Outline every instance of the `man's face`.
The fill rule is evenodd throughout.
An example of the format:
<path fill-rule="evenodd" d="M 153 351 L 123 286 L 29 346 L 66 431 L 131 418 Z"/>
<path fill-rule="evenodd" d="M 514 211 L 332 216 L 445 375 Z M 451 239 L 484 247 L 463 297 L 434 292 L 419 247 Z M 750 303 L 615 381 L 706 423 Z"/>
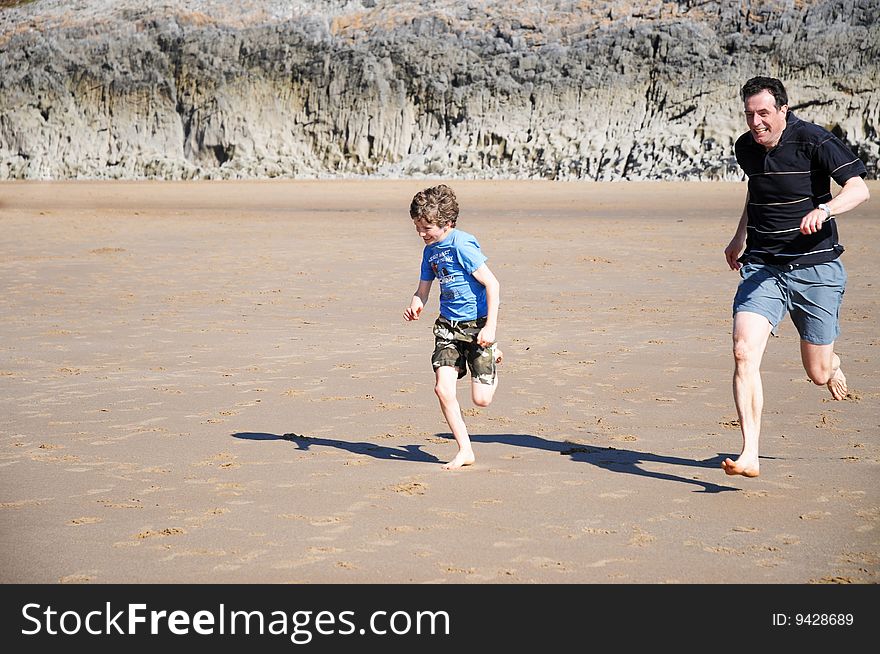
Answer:
<path fill-rule="evenodd" d="M 773 95 L 769 91 L 763 90 L 761 92 L 746 99 L 744 103 L 744 111 L 748 127 L 755 142 L 767 149 L 771 149 L 777 145 L 785 128 L 788 106 L 784 105 L 777 109 Z"/>

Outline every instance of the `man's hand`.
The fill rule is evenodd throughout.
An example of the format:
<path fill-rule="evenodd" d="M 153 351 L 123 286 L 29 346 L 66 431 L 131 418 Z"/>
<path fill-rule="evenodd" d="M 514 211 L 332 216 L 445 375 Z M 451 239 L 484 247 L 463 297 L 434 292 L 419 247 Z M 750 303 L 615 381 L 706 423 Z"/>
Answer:
<path fill-rule="evenodd" d="M 742 253 L 745 247 L 745 239 L 735 236 L 724 250 L 724 254 L 727 262 L 731 270 L 738 271 L 743 265 L 737 260 Z"/>
<path fill-rule="evenodd" d="M 822 209 L 817 208 L 812 210 L 803 217 L 800 227 L 800 232 L 806 235 L 815 233 L 821 230 L 823 222 L 828 218 L 826 212 Z"/>

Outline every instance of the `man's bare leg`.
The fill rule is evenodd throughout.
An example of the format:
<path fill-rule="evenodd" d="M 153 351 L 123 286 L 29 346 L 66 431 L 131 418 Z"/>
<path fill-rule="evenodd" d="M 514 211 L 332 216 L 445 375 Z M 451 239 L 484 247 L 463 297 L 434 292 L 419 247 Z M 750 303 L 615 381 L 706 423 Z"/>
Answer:
<path fill-rule="evenodd" d="M 733 381 L 733 394 L 743 439 L 743 445 L 741 453 L 735 461 L 727 457 L 721 464 L 726 474 L 753 477 L 759 476 L 759 441 L 763 400 L 763 391 L 760 373 L 760 365 L 772 327 L 766 317 L 750 312 L 739 312 L 734 316 L 733 347 L 735 366 Z"/>
<path fill-rule="evenodd" d="M 440 402 L 441 410 L 459 447 L 457 455 L 442 467 L 446 469 L 454 469 L 473 464 L 475 459 L 469 435 L 461 413 L 460 407 L 456 394 L 456 388 L 458 376 L 458 372 L 456 368 L 449 366 L 442 366 L 436 369 L 436 378 L 435 391 Z"/>
<path fill-rule="evenodd" d="M 840 368 L 839 358 L 836 354 L 837 366 L 833 377 L 826 384 L 834 400 L 842 400 L 846 398 L 848 393 L 848 389 L 845 375 Z"/>
<path fill-rule="evenodd" d="M 848 389 L 845 376 L 840 367 L 841 363 L 839 357 L 833 350 L 834 344 L 820 345 L 812 344 L 801 340 L 801 354 L 804 367 L 811 380 L 817 385 L 826 385 L 834 400 L 842 400 L 846 398 Z"/>

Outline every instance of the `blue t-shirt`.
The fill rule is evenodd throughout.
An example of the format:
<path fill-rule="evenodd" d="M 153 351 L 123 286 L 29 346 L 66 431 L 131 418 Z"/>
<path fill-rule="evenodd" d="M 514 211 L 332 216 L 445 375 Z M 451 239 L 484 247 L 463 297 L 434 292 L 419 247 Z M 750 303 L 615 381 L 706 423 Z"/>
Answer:
<path fill-rule="evenodd" d="M 440 288 L 440 314 L 450 320 L 473 320 L 487 315 L 486 289 L 472 274 L 488 259 L 482 253 L 475 236 L 454 228 L 442 241 L 426 246 L 423 253 L 420 279 L 426 281 L 439 280 Z"/>

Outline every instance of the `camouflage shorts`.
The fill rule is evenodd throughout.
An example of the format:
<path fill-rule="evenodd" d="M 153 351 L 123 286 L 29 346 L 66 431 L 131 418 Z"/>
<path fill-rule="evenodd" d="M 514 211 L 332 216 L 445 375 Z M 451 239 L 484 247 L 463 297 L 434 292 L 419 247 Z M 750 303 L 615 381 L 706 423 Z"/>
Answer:
<path fill-rule="evenodd" d="M 491 385 L 495 383 L 496 367 L 494 345 L 486 348 L 479 346 L 476 341 L 477 335 L 486 322 L 485 318 L 469 321 L 451 321 L 441 316 L 436 320 L 433 330 L 435 337 L 435 346 L 432 358 L 432 365 L 434 369 L 444 366 L 450 366 L 458 369 L 458 379 L 463 378 L 469 366 L 474 381 L 484 384 Z"/>

